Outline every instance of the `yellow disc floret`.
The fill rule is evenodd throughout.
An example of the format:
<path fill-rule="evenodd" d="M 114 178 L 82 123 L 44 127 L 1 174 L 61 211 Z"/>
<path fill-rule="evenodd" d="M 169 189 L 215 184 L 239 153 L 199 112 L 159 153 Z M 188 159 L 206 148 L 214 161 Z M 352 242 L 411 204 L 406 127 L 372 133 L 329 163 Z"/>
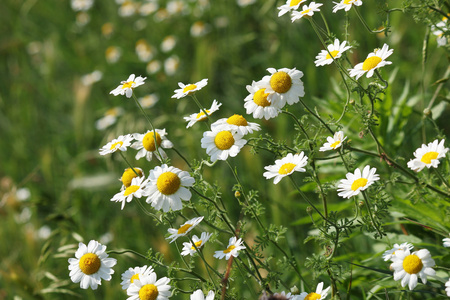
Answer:
<path fill-rule="evenodd" d="M 182 234 L 186 233 L 189 229 L 190 228 L 192 227 L 192 224 L 185 224 L 179 228 L 177 232 L 177 234 Z"/>
<path fill-rule="evenodd" d="M 258 105 L 258 106 L 265 107 L 270 106 L 270 102 L 266 99 L 269 95 L 268 93 L 264 93 L 265 91 L 265 89 L 261 89 L 256 92 L 255 93 L 253 99 L 254 103 Z"/>
<path fill-rule="evenodd" d="M 234 245 L 230 245 L 227 249 L 223 251 L 225 253 L 229 253 L 234 249 L 237 247 Z"/>
<path fill-rule="evenodd" d="M 426 164 L 430 164 L 431 162 L 431 160 L 433 160 L 437 159 L 439 153 L 431 151 L 429 152 L 428 152 L 422 156 L 421 161 L 422 162 Z"/>
<path fill-rule="evenodd" d="M 364 61 L 362 68 L 364 71 L 368 71 L 376 67 L 382 60 L 380 57 L 376 56 L 372 56 L 368 58 Z"/>
<path fill-rule="evenodd" d="M 132 88 L 133 84 L 135 84 L 135 83 L 134 81 L 131 81 L 127 82 L 122 85 L 122 89 L 131 88 Z"/>
<path fill-rule="evenodd" d="M 139 299 L 142 300 L 155 300 L 158 296 L 159 293 L 157 287 L 153 284 L 147 284 L 143 286 L 142 286 L 139 291 Z"/>
<path fill-rule="evenodd" d="M 357 0 L 344 0 L 344 4 L 347 5 L 348 5 L 356 1 Z"/>
<path fill-rule="evenodd" d="M 422 260 L 416 255 L 415 254 L 411 254 L 406 257 L 405 258 L 403 261 L 403 268 L 407 273 L 412 274 L 416 274 L 420 272 L 422 270 L 423 266 Z"/>
<path fill-rule="evenodd" d="M 366 178 L 360 178 L 356 180 L 352 183 L 351 188 L 354 192 L 355 191 L 359 188 L 366 186 L 366 185 L 368 181 Z"/>
<path fill-rule="evenodd" d="M 248 123 L 244 117 L 242 115 L 234 114 L 234 115 L 228 118 L 227 121 L 228 124 L 240 126 L 247 126 L 248 124 Z"/>
<path fill-rule="evenodd" d="M 336 141 L 330 145 L 330 149 L 331 148 L 335 149 L 341 142 L 342 141 Z"/>
<path fill-rule="evenodd" d="M 132 179 L 136 177 L 142 177 L 143 175 L 142 171 L 140 169 L 136 168 L 134 168 L 134 172 L 132 168 L 127 168 L 124 172 L 121 178 L 121 180 L 124 186 L 127 188 L 131 185 Z M 137 172 L 137 176 L 136 174 Z"/>
<path fill-rule="evenodd" d="M 326 58 L 327 59 L 331 59 L 332 56 L 333 58 L 340 52 L 337 50 L 333 50 L 335 51 L 330 51 L 330 53 L 327 53 Z M 331 57 L 330 55 L 331 53 Z"/>
<path fill-rule="evenodd" d="M 290 5 L 288 6 L 292 7 L 297 5 L 304 0 L 291 0 Z"/>
<path fill-rule="evenodd" d="M 292 80 L 290 76 L 286 72 L 280 71 L 275 73 L 271 76 L 270 83 L 271 88 L 276 92 L 282 94 L 280 93 L 285 93 L 290 90 L 290 89 L 292 85 Z"/>
<path fill-rule="evenodd" d="M 123 144 L 123 142 L 121 141 L 119 141 L 111 145 L 110 150 L 115 150 L 116 148 L 120 148 Z"/>
<path fill-rule="evenodd" d="M 195 249 L 196 246 L 198 249 L 202 244 L 202 240 L 198 240 L 200 241 L 194 243 L 195 245 L 195 247 L 194 247 L 193 245 L 191 248 L 191 250 L 195 250 Z"/>
<path fill-rule="evenodd" d="M 303 299 L 308 300 L 317 300 L 321 299 L 322 296 L 321 295 L 314 292 L 310 293 Z"/>
<path fill-rule="evenodd" d="M 183 90 L 183 93 L 190 92 L 198 87 L 194 84 L 190 84 L 186 86 L 185 86 Z"/>
<path fill-rule="evenodd" d="M 280 168 L 278 172 L 281 175 L 285 175 L 291 173 L 292 171 L 296 166 L 296 164 L 292 163 L 284 163 Z"/>
<path fill-rule="evenodd" d="M 233 136 L 231 132 L 227 131 L 222 131 L 218 133 L 214 139 L 214 142 L 217 148 L 221 150 L 227 150 L 231 148 L 234 145 L 235 141 Z"/>
<path fill-rule="evenodd" d="M 129 195 L 134 193 L 141 187 L 136 185 L 132 185 L 128 187 L 127 187 L 124 193 L 124 196 L 129 196 Z"/>
<path fill-rule="evenodd" d="M 156 140 L 158 147 L 160 146 L 162 139 L 159 133 L 151 131 L 150 130 L 144 137 L 142 142 L 145 149 L 148 151 L 152 152 L 156 150 L 155 141 L 155 133 L 156 135 Z"/>
<path fill-rule="evenodd" d="M 201 112 L 197 114 L 196 119 L 200 121 L 204 120 L 208 119 L 207 118 L 204 112 L 202 110 Z M 208 115 L 210 115 L 210 111 L 209 110 L 205 110 Z"/>
<path fill-rule="evenodd" d="M 139 274 L 135 274 L 131 277 L 130 282 L 133 283 L 134 281 L 135 280 L 139 280 L 140 278 L 139 279 Z"/>
<path fill-rule="evenodd" d="M 165 195 L 171 195 L 177 192 L 178 190 L 181 186 L 181 181 L 177 174 L 173 173 L 169 171 L 169 172 L 162 173 L 158 178 L 157 181 L 157 187 L 160 192 Z"/>
<path fill-rule="evenodd" d="M 96 254 L 92 253 L 86 253 L 81 257 L 79 261 L 79 265 L 80 269 L 84 274 L 89 275 L 96 273 L 97 273 L 101 266 L 101 262 L 99 257 Z"/>

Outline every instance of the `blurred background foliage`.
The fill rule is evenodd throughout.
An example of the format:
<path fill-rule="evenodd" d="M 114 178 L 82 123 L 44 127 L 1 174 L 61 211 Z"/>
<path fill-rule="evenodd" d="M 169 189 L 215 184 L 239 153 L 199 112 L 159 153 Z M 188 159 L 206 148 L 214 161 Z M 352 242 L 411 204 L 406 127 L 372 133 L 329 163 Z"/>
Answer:
<path fill-rule="evenodd" d="M 147 76 L 146 84 L 135 91 L 138 97 L 148 96 L 147 101 L 157 102 L 147 110 L 157 127 L 167 129 L 169 138 L 187 158 L 198 160 L 207 156 L 199 144 L 204 129 L 200 123 L 186 131 L 183 117 L 199 110 L 190 99 L 171 99 L 179 81 L 187 83 L 209 78 L 209 85 L 197 95 L 206 108 L 216 99 L 223 104 L 215 118 L 226 117 L 234 113 L 245 114 L 242 101 L 247 95 L 246 86 L 268 74 L 265 68 L 296 68 L 304 72 L 305 103 L 318 109 L 324 119 L 339 117 L 347 97 L 335 66 L 314 67 L 315 57 L 323 47 L 306 19 L 291 23 L 289 16 L 277 17 L 280 1 L 264 0 L 135 1 L 131 2 L 96 1 L 88 11 L 73 11 L 70 1 L 4 0 L 0 12 L 0 67 L 3 75 L 0 84 L 0 130 L 2 145 L 0 152 L 0 257 L 0 299 L 67 299 L 80 296 L 85 299 L 94 299 L 126 297 L 120 286 L 120 274 L 129 267 L 146 263 L 134 257 L 120 257 L 112 282 L 105 282 L 95 291 L 84 291 L 69 281 L 67 257 L 72 256 L 79 240 L 95 239 L 108 245 L 108 249 L 129 248 L 144 253 L 151 248 L 164 254 L 167 263 L 178 258 L 177 249 L 163 238 L 167 230 L 144 216 L 137 207 L 128 204 L 123 211 L 109 199 L 121 188 L 118 179 L 126 166 L 119 156 L 99 157 L 98 149 L 117 135 L 147 131 L 145 120 L 131 99 L 109 95 L 110 91 L 131 74 Z M 448 47 L 438 47 L 430 27 L 442 18 L 437 12 L 412 10 L 391 12 L 389 35 L 369 34 L 352 10 L 348 12 L 348 40 L 354 48 L 347 55 L 354 66 L 370 52 L 386 43 L 395 50 L 390 59 L 393 64 L 382 69 L 382 75 L 390 83 L 382 102 L 378 102 L 379 122 L 376 132 L 390 156 L 406 165 L 414 149 L 439 137 L 446 137 L 449 131 L 448 84 Z M 387 185 L 388 195 L 394 188 L 399 198 L 392 201 L 392 215 L 387 221 L 388 240 L 378 241 L 358 232 L 353 233 L 339 254 L 338 261 L 353 261 L 375 266 L 389 243 L 408 241 L 440 249 L 442 238 L 419 226 L 399 218 L 399 212 L 449 233 L 449 203 L 433 203 L 433 195 L 423 194 L 423 201 L 407 199 L 411 186 Z M 276 159 L 266 151 L 253 156 L 247 149 L 232 161 L 240 167 L 242 180 L 249 188 L 259 191 L 259 199 L 266 208 L 265 222 L 289 227 L 284 242 L 300 262 L 322 249 L 312 242 L 304 243 L 313 228 L 305 206 L 288 182 L 282 182 L 276 186 L 262 177 L 263 167 Z M 380 274 L 352 267 L 354 292 L 365 299 L 378 292 L 377 287 L 398 287 L 389 275 L 380 281 Z M 367 1 L 358 9 L 371 28 L 376 29 L 386 25 L 385 8 L 404 8 L 418 3 L 397 1 Z M 352 144 L 364 149 L 374 150 L 375 144 L 361 133 L 359 115 L 350 109 L 341 123 Z M 274 138 L 292 145 L 294 123 L 281 114 L 276 120 L 255 120 Z M 232 176 L 223 165 L 205 170 L 205 178 L 220 185 L 225 201 L 232 203 Z M 331 1 L 321 8 L 331 30 L 340 40 L 345 40 L 346 14 L 343 10 L 333 15 Z M 320 164 L 321 180 L 333 184 L 344 177 L 345 171 L 335 160 Z M 356 165 L 369 162 L 388 178 L 395 170 L 382 161 L 355 153 Z M 335 192 L 329 191 L 330 211 L 351 211 L 352 203 L 338 199 Z M 173 165 L 186 170 L 187 165 L 169 150 Z M 158 163 L 142 161 L 134 162 L 147 172 Z M 431 108 L 431 117 L 424 116 L 423 110 L 427 108 L 439 85 L 439 90 Z M 317 199 L 314 184 L 303 184 L 302 189 Z M 299 117 L 306 112 L 298 105 L 289 109 Z M 448 1 L 432 1 L 434 5 L 448 10 Z M 342 278 L 343 293 L 351 280 L 346 273 Z M 240 211 L 236 206 L 229 214 L 237 221 Z M 297 278 L 284 279 L 291 285 L 301 286 Z M 112 125 L 97 122 L 109 114 Z M 309 118 L 311 132 L 318 129 L 314 119 Z M 442 162 L 442 172 L 448 175 L 448 162 Z M 322 25 L 322 18 L 317 13 L 313 18 Z M 301 262 L 301 271 L 309 275 L 315 271 L 305 270 Z M 301 182 L 305 175 L 295 175 L 296 182 Z M 317 132 L 323 141 L 326 137 L 326 132 Z M 246 229 L 252 233 L 250 219 Z M 222 272 L 224 264 L 215 263 Z M 133 161 L 134 153 L 125 153 Z M 441 209 L 430 208 L 430 203 Z M 164 270 L 157 270 L 161 277 Z"/>

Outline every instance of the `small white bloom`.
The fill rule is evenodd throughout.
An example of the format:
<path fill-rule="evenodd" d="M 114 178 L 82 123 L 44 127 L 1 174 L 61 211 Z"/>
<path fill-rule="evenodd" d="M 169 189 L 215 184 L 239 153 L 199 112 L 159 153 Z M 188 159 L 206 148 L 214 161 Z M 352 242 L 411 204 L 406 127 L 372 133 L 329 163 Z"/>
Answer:
<path fill-rule="evenodd" d="M 447 296 L 449 296 L 450 298 L 450 277 L 449 279 L 445 284 L 446 289 L 445 287 L 445 289 Z"/>
<path fill-rule="evenodd" d="M 122 288 L 123 290 L 127 290 L 129 286 L 133 283 L 134 283 L 134 280 L 138 280 L 142 277 L 148 276 L 149 275 L 153 272 L 154 272 L 153 268 L 150 266 L 144 265 L 146 266 L 141 267 L 137 267 L 131 268 L 131 267 L 121 275 L 122 283 L 121 281 Z"/>
<path fill-rule="evenodd" d="M 116 122 L 118 117 L 122 115 L 124 112 L 123 108 L 119 107 L 116 107 L 109 109 L 104 113 L 103 117 L 97 120 L 95 124 L 95 126 L 97 130 L 104 130 L 115 123 Z"/>
<path fill-rule="evenodd" d="M 314 12 L 317 12 L 321 10 L 318 8 L 324 4 L 320 3 L 311 2 L 309 5 L 304 5 L 302 11 L 296 11 L 292 12 L 291 21 L 293 22 L 303 17 L 310 17 L 314 15 Z"/>
<path fill-rule="evenodd" d="M 202 80 L 194 84 L 190 84 L 186 85 L 180 82 L 178 84 L 180 88 L 174 91 L 175 94 L 171 97 L 179 99 L 184 97 L 201 89 L 207 85 L 208 81 L 208 79 L 202 79 Z"/>
<path fill-rule="evenodd" d="M 211 156 L 211 161 L 214 162 L 217 160 L 226 160 L 228 156 L 235 157 L 240 151 L 247 141 L 243 139 L 241 134 L 229 131 L 224 129 L 224 127 L 215 127 L 211 131 L 207 131 L 203 133 L 203 137 L 201 140 L 201 147 L 206 149 L 206 153 Z"/>
<path fill-rule="evenodd" d="M 283 291 L 279 293 L 274 293 L 273 296 L 275 299 L 283 299 L 292 300 L 294 299 L 294 295 L 291 294 L 291 292 L 285 293 L 287 292 Z M 271 297 L 270 299 L 272 299 Z"/>
<path fill-rule="evenodd" d="M 192 127 L 194 124 L 198 122 L 207 120 L 207 117 L 203 111 L 204 110 L 200 110 L 199 113 L 194 113 L 187 117 L 184 117 L 184 120 L 188 121 L 186 128 Z M 218 111 L 222 103 L 218 103 L 215 99 L 213 102 L 210 109 L 205 109 L 205 110 L 208 115 L 209 116 L 215 112 Z"/>
<path fill-rule="evenodd" d="M 435 276 L 436 272 L 432 267 L 435 266 L 435 261 L 431 257 L 430 252 L 426 249 L 421 249 L 410 254 L 410 250 L 403 251 L 401 250 L 397 250 L 395 255 L 392 259 L 393 263 L 392 262 L 391 267 L 394 271 L 393 277 L 395 281 L 401 280 L 402 287 L 408 286 L 411 291 L 417 286 L 419 276 L 425 285 L 427 281 L 427 276 Z"/>
<path fill-rule="evenodd" d="M 199 249 L 207 242 L 212 235 L 212 233 L 202 232 L 202 233 L 199 239 L 195 234 L 192 238 L 192 240 L 195 245 L 195 247 L 194 246 L 191 242 L 184 242 L 183 244 L 183 248 L 181 254 L 182 255 L 184 256 L 189 255 L 193 256 L 197 251 L 196 248 Z"/>
<path fill-rule="evenodd" d="M 177 42 L 176 38 L 172 35 L 169 35 L 164 38 L 161 44 L 161 48 L 162 52 L 167 52 L 171 51 L 175 47 Z"/>
<path fill-rule="evenodd" d="M 124 207 L 126 203 L 128 203 L 132 201 L 133 197 L 140 198 L 143 196 L 148 196 L 146 190 L 147 185 L 149 181 L 148 178 L 146 181 L 145 177 L 134 177 L 133 179 L 132 177 L 131 185 L 122 191 L 114 195 L 111 201 L 118 202 L 122 202 L 121 209 L 123 210 Z"/>
<path fill-rule="evenodd" d="M 308 294 L 309 293 L 304 292 L 299 295 L 298 300 L 308 300 L 310 299 L 319 300 L 327 298 L 328 292 L 331 287 L 329 287 L 325 289 L 323 289 L 323 282 L 322 282 L 317 285 L 316 291 Z"/>
<path fill-rule="evenodd" d="M 171 239 L 170 243 L 174 242 L 178 237 L 184 236 L 188 233 L 202 221 L 204 217 L 202 216 L 200 217 L 194 218 L 185 222 L 183 225 L 181 225 L 179 229 L 177 229 L 169 228 L 168 231 L 171 235 L 165 239 Z"/>
<path fill-rule="evenodd" d="M 376 69 L 383 67 L 383 66 L 392 64 L 392 62 L 384 60 L 392 54 L 394 50 L 389 48 L 388 44 L 384 44 L 382 49 L 375 49 L 374 52 L 370 53 L 367 57 L 363 63 L 359 63 L 352 69 L 348 69 L 351 77 L 355 77 L 358 79 L 365 74 L 367 78 L 372 77 Z"/>
<path fill-rule="evenodd" d="M 415 158 L 410 160 L 407 164 L 409 168 L 417 172 L 419 172 L 426 167 L 428 168 L 432 167 L 437 168 L 439 164 L 439 159 L 445 157 L 445 156 L 449 149 L 444 147 L 445 139 L 441 140 L 440 143 L 437 139 L 427 145 L 424 144 L 413 153 Z"/>
<path fill-rule="evenodd" d="M 243 244 L 242 246 L 243 242 L 241 238 L 237 239 L 236 237 L 232 237 L 229 239 L 229 243 L 227 249 L 219 251 L 215 251 L 214 257 L 220 259 L 224 258 L 224 256 L 226 260 L 230 259 L 231 256 L 236 257 L 239 255 L 239 251 L 246 248 Z"/>
<path fill-rule="evenodd" d="M 109 93 L 115 95 L 113 96 L 122 95 L 126 95 L 127 99 L 131 97 L 133 92 L 133 89 L 139 86 L 144 84 L 144 79 L 145 81 L 146 77 L 140 77 L 142 76 L 135 77 L 135 74 L 131 74 L 127 80 L 125 81 L 121 81 L 121 84 L 115 89 Z"/>
<path fill-rule="evenodd" d="M 245 101 L 244 105 L 247 114 L 253 114 L 253 117 L 259 119 L 265 118 L 267 120 L 276 117 L 281 112 L 280 107 L 276 106 L 268 100 L 269 93 L 266 93 L 265 88 L 260 87 L 257 82 L 253 81 L 251 86 L 250 84 L 245 87 L 250 94 L 243 100 Z"/>
<path fill-rule="evenodd" d="M 214 295 L 215 295 L 214 291 L 210 290 L 207 295 L 206 298 L 204 295 L 201 289 L 197 289 L 190 297 L 190 300 L 214 300 Z"/>
<path fill-rule="evenodd" d="M 446 247 L 450 247 L 450 238 L 445 238 L 441 241 L 443 241 L 443 246 Z"/>
<path fill-rule="evenodd" d="M 342 1 L 338 3 L 334 2 L 332 2 L 336 4 L 333 8 L 333 13 L 336 13 L 338 10 L 345 9 L 345 11 L 349 11 L 353 5 L 357 6 L 361 6 L 362 5 L 362 1 L 360 0 L 340 0 Z"/>
<path fill-rule="evenodd" d="M 155 272 L 153 272 L 146 276 L 141 276 L 140 279 L 135 279 L 127 290 L 128 300 L 148 300 L 152 299 L 157 300 L 168 300 L 171 295 L 170 291 L 171 287 L 168 283 L 170 282 L 170 279 L 166 277 L 157 280 L 157 276 Z"/>
<path fill-rule="evenodd" d="M 256 123 L 248 122 L 247 121 L 242 115 L 235 114 L 228 118 L 223 118 L 218 120 L 212 124 L 211 123 L 211 128 L 216 128 L 214 127 L 222 126 L 227 130 L 234 131 L 244 136 L 245 135 L 249 133 L 253 133 L 253 131 L 259 131 L 260 129 L 260 125 Z"/>
<path fill-rule="evenodd" d="M 342 43 L 337 39 L 335 39 L 334 43 L 327 46 L 328 51 L 326 50 L 321 50 L 321 51 L 316 57 L 315 65 L 318 67 L 318 66 L 322 66 L 331 64 L 333 62 L 333 58 L 336 59 L 340 58 L 343 55 L 341 54 L 352 47 L 350 46 L 346 46 L 347 41 L 343 41 Z"/>
<path fill-rule="evenodd" d="M 90 9 L 93 6 L 94 0 L 71 0 L 71 6 L 74 11 L 86 11 Z"/>
<path fill-rule="evenodd" d="M 339 131 L 335 133 L 333 137 L 327 137 L 327 142 L 318 150 L 323 152 L 325 151 L 334 150 L 335 150 L 342 146 L 342 142 L 348 137 L 345 137 L 343 131 Z"/>
<path fill-rule="evenodd" d="M 265 166 L 264 168 L 268 171 L 262 175 L 267 179 L 275 178 L 273 184 L 276 184 L 283 178 L 290 175 L 294 172 L 303 172 L 307 171 L 304 168 L 307 164 L 308 157 L 304 155 L 304 151 L 299 154 L 294 155 L 291 153 L 281 159 L 275 161 L 275 165 Z"/>
<path fill-rule="evenodd" d="M 178 56 L 174 55 L 172 55 L 164 61 L 164 70 L 167 76 L 173 76 L 176 72 L 178 69 L 180 64 L 180 60 Z"/>
<path fill-rule="evenodd" d="M 380 179 L 378 174 L 376 174 L 376 168 L 372 168 L 368 165 L 364 167 L 362 174 L 359 168 L 355 170 L 354 174 L 350 173 L 346 173 L 346 179 L 340 180 L 340 184 L 338 186 L 338 196 L 345 198 L 349 198 L 358 194 L 366 189 L 376 181 Z"/>
<path fill-rule="evenodd" d="M 159 100 L 159 96 L 156 94 L 148 94 L 148 95 L 138 98 L 138 100 L 142 108 L 150 108 L 154 106 Z"/>
<path fill-rule="evenodd" d="M 103 76 L 103 74 L 101 71 L 97 70 L 96 70 L 91 73 L 84 75 L 81 78 L 81 83 L 85 86 L 90 86 L 95 83 L 101 80 Z"/>
<path fill-rule="evenodd" d="M 278 14 L 278 17 L 282 16 L 282 15 L 293 10 L 297 10 L 302 3 L 306 1 L 307 0 L 287 0 L 285 4 L 277 8 L 280 10 Z"/>
<path fill-rule="evenodd" d="M 167 133 L 166 133 L 165 129 L 155 129 L 155 133 L 153 130 L 149 130 L 144 134 L 134 133 L 133 136 L 136 141 L 130 146 L 134 149 L 139 150 L 135 157 L 136 161 L 143 157 L 145 157 L 149 161 L 151 161 L 154 154 L 158 160 L 161 160 L 160 155 L 163 159 L 167 159 L 167 155 L 163 149 L 168 149 L 173 147 L 173 143 L 166 138 Z M 156 139 L 156 144 L 154 143 Z"/>
<path fill-rule="evenodd" d="M 104 155 L 116 152 L 118 150 L 123 151 L 127 151 L 127 147 L 129 147 L 133 138 L 130 133 L 126 135 L 122 135 L 108 143 L 100 149 L 100 155 Z"/>
<path fill-rule="evenodd" d="M 391 259 L 395 256 L 395 252 L 398 250 L 406 251 L 407 250 L 409 251 L 413 249 L 414 246 L 410 243 L 404 242 L 406 243 L 399 244 L 394 244 L 394 246 L 392 249 L 384 251 L 383 257 L 384 261 L 393 260 Z"/>

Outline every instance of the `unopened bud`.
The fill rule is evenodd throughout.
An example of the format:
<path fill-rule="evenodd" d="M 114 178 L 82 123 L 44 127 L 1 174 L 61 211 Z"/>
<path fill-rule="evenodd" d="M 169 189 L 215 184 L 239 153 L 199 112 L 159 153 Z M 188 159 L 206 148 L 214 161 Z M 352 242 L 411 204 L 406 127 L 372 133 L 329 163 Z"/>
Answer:
<path fill-rule="evenodd" d="M 236 198 L 240 198 L 241 197 L 241 193 L 239 191 L 235 191 L 234 197 L 235 195 Z"/>
<path fill-rule="evenodd" d="M 423 111 L 423 114 L 428 117 L 431 117 L 432 113 L 430 109 L 429 108 L 425 108 Z"/>
<path fill-rule="evenodd" d="M 365 204 L 364 201 L 360 201 L 358 204 L 358 205 L 361 209 Z"/>
<path fill-rule="evenodd" d="M 290 290 L 291 293 L 294 294 L 299 294 L 300 292 L 298 288 L 297 286 L 296 288 L 295 284 Z"/>
<path fill-rule="evenodd" d="M 306 212 L 309 214 L 307 215 L 311 215 L 313 211 L 313 208 L 310 206 L 309 205 L 306 209 Z"/>
<path fill-rule="evenodd" d="M 354 99 L 350 99 L 349 103 L 350 105 L 354 105 L 355 104 L 355 100 Z"/>

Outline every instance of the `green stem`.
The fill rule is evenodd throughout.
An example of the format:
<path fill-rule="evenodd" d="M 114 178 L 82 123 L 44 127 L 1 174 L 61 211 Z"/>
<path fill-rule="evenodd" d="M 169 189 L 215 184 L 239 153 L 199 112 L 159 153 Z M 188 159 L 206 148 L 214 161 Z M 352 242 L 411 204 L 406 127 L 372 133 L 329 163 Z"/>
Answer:
<path fill-rule="evenodd" d="M 433 170 L 440 179 L 445 186 L 449 189 L 450 189 L 450 186 L 446 179 L 441 175 L 443 174 L 440 174 L 436 168 L 432 168 Z"/>
<path fill-rule="evenodd" d="M 361 15 L 357 7 L 355 6 L 353 7 L 358 17 L 364 26 L 369 32 L 373 34 L 378 33 L 379 33 L 383 32 L 387 30 L 387 28 L 384 28 L 380 30 L 376 30 L 376 31 L 370 29 L 370 28 Z"/>
<path fill-rule="evenodd" d="M 130 167 L 137 177 L 141 177 L 139 175 L 134 168 L 129 162 L 126 158 L 122 152 L 122 151 L 119 150 L 119 152 L 122 157 L 129 167 Z"/>

